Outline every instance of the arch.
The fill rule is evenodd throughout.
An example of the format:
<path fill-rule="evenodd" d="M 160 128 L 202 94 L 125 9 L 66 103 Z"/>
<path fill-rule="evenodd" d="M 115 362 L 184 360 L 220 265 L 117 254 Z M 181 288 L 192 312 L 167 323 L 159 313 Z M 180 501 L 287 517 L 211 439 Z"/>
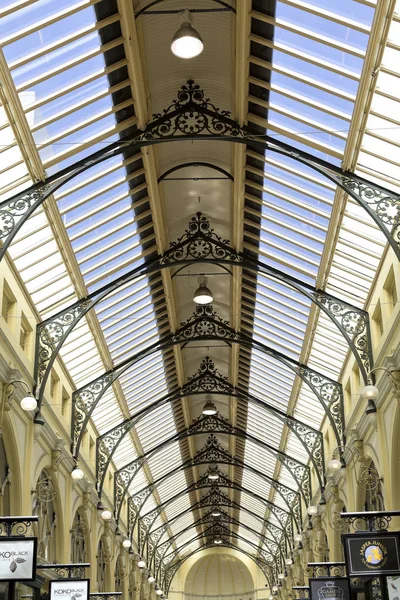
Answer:
<path fill-rule="evenodd" d="M 230 113 L 216 108 L 194 81 L 190 80 L 177 92 L 177 98 L 161 113 L 157 114 L 144 130 L 137 130 L 132 138 L 122 138 L 85 158 L 63 169 L 59 172 L 32 186 L 0 204 L 0 212 L 2 219 L 0 233 L 4 246 L 0 251 L 0 259 L 3 257 L 9 245 L 22 225 L 47 198 L 65 183 L 84 171 L 115 156 L 123 153 L 128 147 L 135 153 L 145 146 L 176 141 L 201 139 L 246 144 L 250 142 L 259 149 L 262 156 L 266 150 L 284 155 L 307 166 L 333 182 L 353 198 L 368 214 L 380 229 L 395 252 L 396 256 L 400 259 L 400 195 L 350 171 L 342 171 L 339 167 L 268 135 L 263 135 L 248 126 L 244 127 L 230 117 Z M 188 113 L 191 118 L 191 123 L 186 122 Z"/>
<path fill-rule="evenodd" d="M 295 459 L 276 449 L 265 442 L 253 436 L 240 428 L 231 426 L 228 421 L 218 415 L 202 415 L 188 428 L 183 430 L 164 441 L 156 447 L 151 449 L 121 469 L 115 472 L 115 477 L 120 477 L 125 485 L 117 500 L 121 505 L 127 490 L 137 473 L 141 470 L 148 459 L 163 450 L 174 442 L 196 435 L 215 433 L 220 433 L 225 435 L 236 436 L 253 442 L 281 461 L 296 482 L 307 506 L 310 502 L 312 494 L 311 489 L 310 468 L 306 465 Z M 102 459 L 104 465 L 108 459 L 108 454 Z M 99 464 L 99 458 L 96 456 L 96 467 L 98 470 Z M 102 469 L 103 477 L 106 471 Z M 102 489 L 99 483 L 99 493 Z M 99 482 L 99 474 L 97 471 L 98 482 Z"/>
<path fill-rule="evenodd" d="M 129 358 L 73 393 L 71 427 L 72 451 L 74 458 L 78 456 L 83 433 L 95 408 L 106 392 L 115 381 L 141 360 L 162 349 L 187 342 L 189 338 L 200 340 L 210 339 L 230 343 L 237 343 L 250 348 L 254 348 L 282 363 L 297 375 L 311 390 L 318 398 L 332 426 L 341 450 L 344 437 L 344 426 L 343 393 L 341 384 L 336 382 L 300 363 L 232 328 L 216 314 L 211 305 L 196 308 L 195 313 L 181 325 L 174 335 L 169 334 L 161 339 L 161 343 L 155 344 Z M 184 396 L 213 391 L 210 387 L 212 383 L 216 393 L 240 397 L 263 406 L 269 405 L 237 386 L 231 385 L 226 377 L 220 374 L 209 356 L 202 360 L 198 370 L 181 388 L 177 388 L 140 410 L 117 426 L 123 430 L 128 427 L 130 422 L 133 428 L 135 419 L 139 420 L 154 409 L 165 403 L 180 399 Z M 294 425 L 297 421 L 281 411 L 281 416 Z M 323 477 L 324 468 L 320 468 L 318 471 L 320 484 Z M 323 464 L 323 446 L 320 440 L 321 455 L 319 457 Z M 206 336 L 198 334 L 204 329 L 210 333 Z M 307 426 L 310 433 L 313 429 Z M 271 409 L 278 413 L 277 409 Z"/>
<path fill-rule="evenodd" d="M 46 383 L 57 355 L 66 340 L 75 327 L 87 313 L 112 292 L 142 276 L 151 274 L 173 266 L 215 262 L 221 265 L 230 265 L 247 269 L 277 280 L 286 285 L 305 297 L 327 315 L 343 336 L 356 358 L 363 380 L 366 381 L 373 361 L 368 313 L 349 304 L 292 276 L 284 274 L 275 268 L 256 260 L 252 254 L 245 251 L 239 254 L 225 241 L 215 234 L 208 220 L 199 212 L 191 220 L 185 233 L 175 242 L 171 243 L 169 249 L 161 256 L 157 256 L 107 284 L 37 325 L 34 376 L 35 382 L 35 394 L 40 408 Z M 141 352 L 140 356 L 181 343 L 175 334 L 171 333 Z M 230 342 L 251 346 L 255 345 L 264 346 L 251 337 L 243 334 L 241 337 L 231 336 Z M 292 366 L 297 362 L 284 357 Z M 180 328 L 189 327 L 191 323 L 183 323 Z M 213 339 L 201 335 L 199 339 Z M 229 325 L 220 319 L 220 324 Z"/>
<path fill-rule="evenodd" d="M 186 575 L 183 587 L 185 598 L 192 600 L 197 600 L 209 596 L 220 596 L 220 590 L 223 589 L 223 596 L 232 596 L 239 597 L 237 594 L 242 594 L 244 598 L 249 598 L 248 592 L 253 595 L 256 586 L 251 572 L 245 564 L 240 558 L 218 552 L 215 554 L 210 554 L 196 561 L 189 569 Z M 215 581 L 216 576 L 217 589 L 213 590 L 209 585 Z"/>
<path fill-rule="evenodd" d="M 20 514 L 24 514 L 24 500 L 22 490 L 22 476 L 25 470 L 21 469 L 20 453 L 10 413 L 5 411 L 1 425 L 1 434 L 0 439 L 3 450 L 3 460 L 5 460 L 4 469 L 2 475 L 3 477 L 0 483 L 4 488 L 6 503 L 2 502 L 0 505 L 5 512 L 2 512 L 3 515 Z"/>
<path fill-rule="evenodd" d="M 174 172 L 185 168 L 192 167 L 196 167 L 200 166 L 212 169 L 226 176 L 227 179 L 233 182 L 234 179 L 231 173 L 221 167 L 218 166 L 211 163 L 198 161 L 182 163 L 165 171 L 162 175 L 158 177 L 158 183 L 164 180 L 169 175 Z"/>

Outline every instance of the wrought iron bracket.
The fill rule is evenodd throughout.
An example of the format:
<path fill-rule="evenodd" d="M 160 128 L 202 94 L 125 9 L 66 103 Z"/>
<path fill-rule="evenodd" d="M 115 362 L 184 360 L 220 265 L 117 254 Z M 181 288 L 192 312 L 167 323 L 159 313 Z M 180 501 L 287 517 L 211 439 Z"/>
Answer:
<path fill-rule="evenodd" d="M 346 521 L 349 527 L 353 529 L 355 532 L 362 531 L 378 532 L 382 531 L 386 531 L 390 528 L 390 523 L 393 517 L 400 516 L 400 510 L 396 510 L 392 511 L 375 511 L 353 512 L 341 512 L 340 517 Z"/>
<path fill-rule="evenodd" d="M 252 255 L 244 253 L 239 254 L 214 232 L 206 218 L 198 213 L 190 222 L 185 234 L 172 243 L 165 253 L 141 265 L 37 325 L 34 375 L 35 381 L 35 394 L 40 408 L 46 383 L 55 359 L 63 344 L 79 321 L 99 302 L 113 291 L 143 275 L 159 271 L 170 266 L 198 262 L 214 262 L 239 266 L 260 273 L 284 283 L 297 291 L 314 303 L 329 317 L 344 337 L 355 356 L 359 366 L 361 375 L 366 382 L 368 373 L 372 367 L 372 354 L 368 313 L 301 281 L 255 259 Z M 194 322 L 181 324 L 182 330 L 166 336 L 162 342 L 158 342 L 118 366 L 122 369 L 127 368 L 142 358 L 162 348 L 187 342 L 190 337 L 189 331 L 199 339 L 217 339 L 224 337 L 226 342 L 255 345 L 261 349 L 263 345 L 248 336 L 241 335 L 230 328 L 228 324 L 218 317 L 219 325 L 213 332 L 214 338 L 210 334 L 207 328 L 196 327 Z M 311 379 L 300 369 L 298 375 L 306 381 Z M 294 362 L 283 356 L 284 362 L 293 368 Z M 113 370 L 105 374 L 107 384 L 107 377 L 113 374 Z M 314 386 L 316 392 L 320 383 Z M 280 354 L 275 352 L 276 358 Z"/>
<path fill-rule="evenodd" d="M 38 516 L 22 516 L 18 517 L 14 516 L 0 516 L 0 536 L 15 537 L 24 537 L 28 533 L 32 526 L 32 523 L 37 523 L 39 518 Z"/>
<path fill-rule="evenodd" d="M 138 130 L 132 138 L 122 138 L 72 165 L 0 203 L 0 239 L 3 243 L 0 259 L 23 224 L 48 197 L 63 185 L 84 171 L 121 153 L 128 148 L 138 150 L 142 147 L 182 139 L 190 140 L 203 139 L 241 143 L 256 143 L 263 151 L 267 150 L 284 155 L 307 166 L 332 181 L 347 193 L 367 212 L 383 233 L 400 260 L 400 195 L 373 182 L 348 171 L 343 171 L 338 167 L 311 154 L 267 135 L 261 135 L 247 126 L 243 127 L 230 117 L 230 112 L 216 107 L 193 80 L 189 80 L 178 92 L 175 100 L 160 113 L 154 114 L 152 120 L 144 130 Z"/>
<path fill-rule="evenodd" d="M 313 570 L 313 577 L 346 577 L 346 562 L 313 562 L 306 565 Z"/>
<path fill-rule="evenodd" d="M 135 512 L 136 516 L 131 524 L 132 530 L 135 526 L 140 513 L 142 513 L 145 503 L 157 487 L 179 471 L 188 469 L 201 464 L 206 464 L 233 465 L 250 471 L 269 483 L 282 498 L 293 518 L 297 531 L 300 531 L 302 527 L 301 505 L 300 494 L 290 488 L 268 476 L 241 460 L 233 456 L 221 446 L 214 434 L 211 434 L 202 449 L 198 450 L 194 457 L 189 459 L 177 467 L 164 474 L 164 475 L 130 497 L 130 501 L 133 505 L 131 511 Z M 118 522 L 121 508 L 121 501 L 122 493 L 127 491 L 126 487 L 121 488 L 117 485 L 118 479 L 114 478 L 114 508 L 116 517 Z"/>
<path fill-rule="evenodd" d="M 172 443 L 199 434 L 218 433 L 235 436 L 250 440 L 278 459 L 288 470 L 294 479 L 307 506 L 310 504 L 312 495 L 311 486 L 310 468 L 299 461 L 274 448 L 243 430 L 230 424 L 228 420 L 218 415 L 202 415 L 192 422 L 191 426 L 168 439 L 116 472 L 114 476 L 116 481 L 115 505 L 119 510 L 128 489 L 136 475 L 146 461 Z M 109 454 L 99 454 L 96 459 L 98 482 L 103 481 Z"/>

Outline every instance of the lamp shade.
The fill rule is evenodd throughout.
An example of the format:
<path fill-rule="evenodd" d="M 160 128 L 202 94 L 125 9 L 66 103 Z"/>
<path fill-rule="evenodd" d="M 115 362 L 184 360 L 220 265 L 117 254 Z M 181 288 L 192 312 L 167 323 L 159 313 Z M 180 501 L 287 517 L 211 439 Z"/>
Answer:
<path fill-rule="evenodd" d="M 112 516 L 112 514 L 109 510 L 105 509 L 101 514 L 101 518 L 105 521 L 107 521 L 111 520 Z"/>
<path fill-rule="evenodd" d="M 155 579 L 153 576 L 149 576 L 148 579 L 148 581 L 150 584 L 155 583 L 156 580 Z"/>
<path fill-rule="evenodd" d="M 342 465 L 340 460 L 335 458 L 332 458 L 328 463 L 328 468 L 331 470 L 336 471 L 340 470 Z"/>
<path fill-rule="evenodd" d="M 307 511 L 308 515 L 313 516 L 317 514 L 318 513 L 318 509 L 317 506 L 313 505 L 311 505 L 307 507 Z"/>
<path fill-rule="evenodd" d="M 203 276 L 200 276 L 199 281 L 199 285 L 194 295 L 193 299 L 195 303 L 201 305 L 205 305 L 213 302 L 213 296 L 211 290 L 207 286 L 207 278 Z"/>
<path fill-rule="evenodd" d="M 221 515 L 221 514 L 220 510 L 217 509 L 213 509 L 211 514 L 212 514 L 213 517 L 220 517 Z"/>
<path fill-rule="evenodd" d="M 81 480 L 84 476 L 82 469 L 81 469 L 76 465 L 72 471 L 71 474 L 72 479 L 76 481 L 79 480 Z"/>
<path fill-rule="evenodd" d="M 210 416 L 210 415 L 214 415 L 217 413 L 217 409 L 214 403 L 212 402 L 211 395 L 207 395 L 206 398 L 206 402 L 203 407 L 202 412 L 202 414 Z"/>
<path fill-rule="evenodd" d="M 302 542 L 302 534 L 299 533 L 295 535 L 295 541 L 298 542 Z"/>
<path fill-rule="evenodd" d="M 137 564 L 138 568 L 142 569 L 146 567 L 146 565 L 145 561 L 141 560 L 139 560 Z"/>
<path fill-rule="evenodd" d="M 367 400 L 372 399 L 370 400 L 374 400 L 378 397 L 379 393 L 379 389 L 376 386 L 369 384 L 362 388 L 361 393 L 362 396 Z"/>
<path fill-rule="evenodd" d="M 36 410 L 37 406 L 37 402 L 36 400 L 30 392 L 28 395 L 21 399 L 20 404 L 21 408 L 25 411 L 31 411 Z"/>
<path fill-rule="evenodd" d="M 222 539 L 220 538 L 215 538 L 214 540 L 214 544 L 218 545 L 222 544 Z"/>
<path fill-rule="evenodd" d="M 189 11 L 184 11 L 183 21 L 174 36 L 171 43 L 171 51 L 176 56 L 183 59 L 189 59 L 200 55 L 204 47 L 203 41 L 199 33 L 192 25 Z"/>
<path fill-rule="evenodd" d="M 219 476 L 218 470 L 216 468 L 212 468 L 208 473 L 208 479 L 212 480 L 213 481 L 218 480 Z"/>
<path fill-rule="evenodd" d="M 122 544 L 124 548 L 128 549 L 129 548 L 131 547 L 131 541 L 129 539 L 125 539 Z"/>
<path fill-rule="evenodd" d="M 162 596 L 163 595 L 163 591 L 159 588 L 156 590 L 156 594 L 159 596 Z"/>

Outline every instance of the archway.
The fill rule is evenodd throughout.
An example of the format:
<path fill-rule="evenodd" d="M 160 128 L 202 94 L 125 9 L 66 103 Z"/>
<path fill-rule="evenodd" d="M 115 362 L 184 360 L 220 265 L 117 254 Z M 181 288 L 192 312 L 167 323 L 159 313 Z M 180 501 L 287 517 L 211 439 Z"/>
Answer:
<path fill-rule="evenodd" d="M 183 590 L 185 600 L 200 600 L 200 598 L 207 598 L 214 600 L 254 600 L 256 585 L 248 567 L 241 559 L 237 553 L 233 553 L 226 549 L 221 550 L 208 551 L 199 556 L 189 568 L 184 581 Z"/>

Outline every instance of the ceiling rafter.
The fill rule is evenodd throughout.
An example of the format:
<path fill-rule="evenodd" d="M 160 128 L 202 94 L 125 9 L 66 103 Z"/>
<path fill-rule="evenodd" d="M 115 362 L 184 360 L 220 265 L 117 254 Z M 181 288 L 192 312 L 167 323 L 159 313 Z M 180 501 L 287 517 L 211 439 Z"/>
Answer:
<path fill-rule="evenodd" d="M 132 2 L 128 0 L 118 0 L 118 5 L 122 18 L 122 32 L 125 39 L 125 47 L 128 60 L 128 70 L 132 84 L 132 95 L 134 99 L 135 111 L 138 116 L 138 128 L 144 128 L 150 119 L 151 115 L 147 100 L 142 58 L 143 52 L 138 35 Z M 157 177 L 157 169 L 154 149 L 150 147 L 142 150 L 142 154 L 149 194 L 149 198 L 156 237 L 158 254 L 162 254 L 168 246 L 166 234 L 166 225 Z M 171 331 L 175 331 L 178 326 L 178 314 L 170 271 L 164 270 L 161 274 L 165 292 L 165 298 Z M 175 358 L 175 362 L 178 384 L 183 385 L 185 378 L 181 347 L 174 347 L 173 351 Z M 189 424 L 190 418 L 186 400 L 182 400 L 181 405 L 186 428 Z M 185 446 L 191 455 L 194 456 L 194 448 L 191 441 L 183 442 L 182 449 L 185 455 Z M 193 473 L 194 480 L 198 475 L 194 468 Z M 174 410 L 179 410 L 175 403 Z M 176 414 L 177 423 L 180 419 Z"/>

